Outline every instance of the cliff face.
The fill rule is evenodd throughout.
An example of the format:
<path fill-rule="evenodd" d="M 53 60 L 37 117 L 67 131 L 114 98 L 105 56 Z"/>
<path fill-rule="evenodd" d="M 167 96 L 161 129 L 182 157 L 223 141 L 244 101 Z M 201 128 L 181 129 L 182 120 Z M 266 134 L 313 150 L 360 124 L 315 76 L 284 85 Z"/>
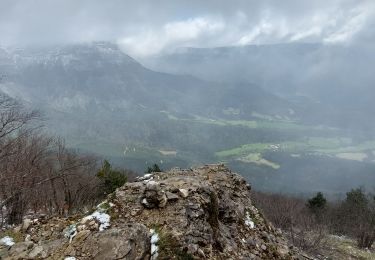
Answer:
<path fill-rule="evenodd" d="M 136 182 L 128 183 L 109 196 L 107 200 L 99 205 L 95 211 L 88 215 L 67 219 L 54 218 L 46 220 L 25 220 L 23 225 L 16 230 L 23 241 L 10 246 L 0 246 L 0 256 L 4 259 L 33 259 L 37 258 L 60 259 L 207 259 L 297 259 L 297 253 L 290 251 L 281 233 L 268 224 L 250 201 L 250 187 L 242 177 L 221 165 L 208 165 L 203 167 L 186 170 L 174 169 L 168 172 L 147 174 Z"/>

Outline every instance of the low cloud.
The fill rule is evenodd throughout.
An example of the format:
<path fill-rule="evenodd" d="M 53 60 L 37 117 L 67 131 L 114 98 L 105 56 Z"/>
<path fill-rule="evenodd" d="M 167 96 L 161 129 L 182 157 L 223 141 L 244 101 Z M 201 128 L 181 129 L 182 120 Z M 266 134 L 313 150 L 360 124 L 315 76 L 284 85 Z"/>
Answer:
<path fill-rule="evenodd" d="M 201 47 L 211 47 L 231 45 L 262 44 L 294 42 L 349 43 L 353 42 L 362 43 L 374 39 L 375 5 L 374 0 L 335 0 L 329 1 L 317 0 L 311 1 L 289 0 L 282 1 L 268 0 L 261 1 L 245 0 L 228 1 L 224 0 L 184 0 L 172 1 L 162 0 L 158 1 L 148 0 L 131 1 L 117 0 L 80 0 L 35 0 L 31 1 L 13 0 L 2 0 L 0 4 L 0 45 L 48 44 L 93 41 L 111 41 L 118 42 L 124 51 L 134 56 L 148 56 L 186 46 Z"/>
<path fill-rule="evenodd" d="M 182 21 L 170 22 L 156 30 L 149 29 L 133 36 L 124 37 L 118 40 L 119 45 L 127 52 L 137 56 L 147 56 L 156 54 L 166 49 L 170 49 L 182 45 L 195 45 L 200 46 L 199 42 L 204 38 L 213 36 L 225 30 L 225 23 L 219 19 L 215 19 L 203 17 L 195 17 L 197 18 L 192 18 Z"/>

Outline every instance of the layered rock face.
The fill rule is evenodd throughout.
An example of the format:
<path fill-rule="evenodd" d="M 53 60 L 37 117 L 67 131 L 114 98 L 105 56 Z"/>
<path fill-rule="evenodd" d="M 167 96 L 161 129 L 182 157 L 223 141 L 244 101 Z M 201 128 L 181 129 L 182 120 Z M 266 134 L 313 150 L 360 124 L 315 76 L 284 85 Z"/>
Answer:
<path fill-rule="evenodd" d="M 11 246 L 0 245 L 0 258 L 5 259 L 159 259 L 298 259 L 298 254 L 289 248 L 281 233 L 272 227 L 252 204 L 250 197 L 250 187 L 242 177 L 222 165 L 207 165 L 203 167 L 186 170 L 176 169 L 166 172 L 147 174 L 136 182 L 128 183 L 109 196 L 107 200 L 99 205 L 93 213 L 68 219 L 53 218 L 44 220 L 26 221 L 17 230 L 23 242 L 18 242 Z"/>

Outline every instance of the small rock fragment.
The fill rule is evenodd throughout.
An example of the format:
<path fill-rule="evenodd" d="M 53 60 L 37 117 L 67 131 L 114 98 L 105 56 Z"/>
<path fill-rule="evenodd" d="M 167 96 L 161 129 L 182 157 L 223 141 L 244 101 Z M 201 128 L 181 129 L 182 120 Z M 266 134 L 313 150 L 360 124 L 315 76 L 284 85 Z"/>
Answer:
<path fill-rule="evenodd" d="M 180 196 L 184 198 L 187 198 L 189 194 L 189 191 L 186 189 L 179 189 Z"/>

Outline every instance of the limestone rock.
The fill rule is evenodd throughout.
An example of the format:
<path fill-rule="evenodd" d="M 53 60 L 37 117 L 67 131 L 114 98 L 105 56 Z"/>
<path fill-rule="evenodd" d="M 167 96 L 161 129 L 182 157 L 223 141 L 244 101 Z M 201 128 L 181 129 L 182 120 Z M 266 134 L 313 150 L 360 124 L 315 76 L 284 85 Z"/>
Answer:
<path fill-rule="evenodd" d="M 184 259 L 298 259 L 299 253 L 295 250 L 289 248 L 280 231 L 275 229 L 266 221 L 252 204 L 250 196 L 251 186 L 239 175 L 232 172 L 222 164 L 205 166 L 188 170 L 174 169 L 168 172 L 155 173 L 126 184 L 108 197 L 106 202 L 109 206 L 105 213 L 109 215 L 108 229 L 100 229 L 101 220 L 79 216 L 68 218 L 43 218 L 34 223 L 25 222 L 21 231 L 24 237 L 29 237 L 28 242 L 17 243 L 9 249 L 0 249 L 0 258 L 7 259 L 63 259 L 69 256 L 78 260 L 99 259 L 169 259 L 174 255 Z M 70 226 L 76 228 L 66 236 Z"/>
<path fill-rule="evenodd" d="M 22 231 L 26 232 L 31 225 L 32 225 L 33 221 L 30 219 L 27 218 L 23 220 L 22 227 Z"/>
<path fill-rule="evenodd" d="M 22 253 L 34 247 L 34 243 L 30 241 L 26 242 L 23 242 L 17 243 L 13 246 L 11 248 L 9 251 L 9 254 L 13 255 L 13 254 L 17 255 Z"/>
<path fill-rule="evenodd" d="M 267 223 L 252 204 L 250 197 L 251 186 L 240 175 L 233 173 L 223 165 L 207 165 L 202 167 L 186 170 L 174 169 L 168 172 L 154 173 L 152 181 L 139 181 L 135 183 L 128 183 L 116 191 L 113 199 L 116 205 L 121 205 L 118 209 L 120 215 L 126 216 L 126 221 L 141 223 L 151 228 L 156 226 L 163 240 L 162 247 L 158 252 L 160 258 L 172 255 L 184 255 L 199 259 L 251 259 L 255 256 L 260 259 L 292 259 L 297 257 L 295 253 L 290 251 L 285 252 L 286 240 Z M 136 215 L 127 213 L 137 207 L 139 200 L 145 209 Z M 249 239 L 258 242 L 246 243 Z M 168 200 L 165 205 L 164 194 Z"/>
<path fill-rule="evenodd" d="M 184 198 L 188 197 L 189 193 L 187 189 L 180 189 L 178 190 L 180 194 L 183 198 Z"/>
<path fill-rule="evenodd" d="M 174 193 L 170 192 L 167 192 L 166 194 L 168 202 L 169 201 L 175 201 L 179 199 L 179 196 Z"/>
<path fill-rule="evenodd" d="M 34 248 L 33 248 L 29 254 L 28 255 L 31 259 L 42 258 L 46 258 L 47 256 L 46 252 L 44 252 L 44 250 L 43 246 L 38 246 Z"/>
<path fill-rule="evenodd" d="M 158 183 L 154 181 L 149 181 L 146 186 L 145 190 L 144 191 L 144 196 L 142 200 L 142 203 L 145 207 L 150 209 L 155 208 L 164 208 L 167 202 L 167 197 L 164 190 L 161 189 L 160 183 Z"/>
<path fill-rule="evenodd" d="M 138 224 L 128 224 L 118 228 L 114 228 L 100 232 L 88 237 L 81 246 L 81 249 L 79 255 L 90 255 L 90 259 L 96 259 L 100 260 L 111 259 L 120 259 L 137 260 L 146 259 L 150 252 L 150 241 L 148 229 L 144 225 Z"/>

